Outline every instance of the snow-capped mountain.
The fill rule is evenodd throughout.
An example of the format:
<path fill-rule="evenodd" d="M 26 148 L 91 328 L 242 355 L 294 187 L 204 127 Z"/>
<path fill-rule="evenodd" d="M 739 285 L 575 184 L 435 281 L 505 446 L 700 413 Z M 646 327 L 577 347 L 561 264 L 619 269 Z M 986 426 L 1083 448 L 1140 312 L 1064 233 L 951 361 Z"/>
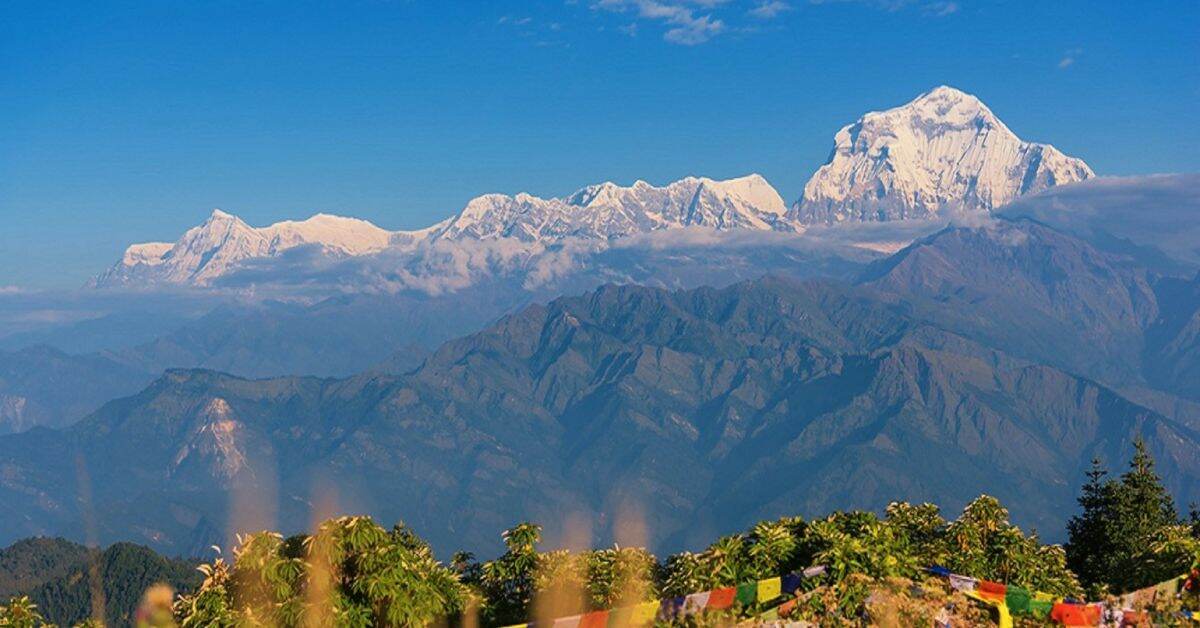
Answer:
<path fill-rule="evenodd" d="M 1050 145 L 1022 141 L 977 98 L 951 87 L 941 86 L 902 106 L 885 111 L 869 113 L 837 132 L 831 158 L 807 182 L 802 197 L 793 207 L 788 217 L 802 224 L 892 220 L 929 217 L 943 207 L 988 210 L 1002 206 L 1018 196 L 1093 177 L 1093 171 L 1080 159 L 1069 157 Z"/>
<path fill-rule="evenodd" d="M 96 286 L 172 284 L 208 285 L 255 259 L 275 257 L 302 245 L 317 246 L 325 255 L 340 258 L 399 251 L 405 256 L 390 258 L 391 270 L 409 272 L 404 263 L 428 270 L 430 258 L 461 267 L 449 250 L 460 253 L 473 242 L 492 243 L 476 259 L 512 258 L 514 242 L 532 251 L 571 239 L 600 247 L 625 236 L 689 227 L 723 230 L 803 232 L 808 225 L 834 225 L 842 222 L 928 219 L 945 207 L 991 211 L 1021 196 L 1057 185 L 1089 179 L 1095 175 L 1082 160 L 1066 156 L 1052 146 L 1022 141 L 974 96 L 943 85 L 896 109 L 870 113 L 836 133 L 834 154 L 808 181 L 801 199 L 789 209 L 775 189 L 757 173 L 724 181 L 691 176 L 658 188 L 641 180 L 628 187 L 608 182 L 588 186 L 561 198 L 542 198 L 524 193 L 515 195 L 489 194 L 473 198 L 457 215 L 417 231 L 388 231 L 363 220 L 320 214 L 303 221 L 286 221 L 257 229 L 218 209 L 205 223 L 186 232 L 177 242 L 135 244 L 126 250 L 121 260 L 90 283 Z M 541 271 L 548 272 L 556 265 L 550 260 Z"/>
<path fill-rule="evenodd" d="M 424 243 L 511 238 L 525 242 L 551 243 L 566 238 L 610 240 L 638 233 L 690 226 L 704 226 L 719 230 L 746 229 L 794 229 L 784 218 L 788 208 L 777 191 L 758 174 L 721 181 L 705 178 L 689 177 L 659 188 L 640 180 L 627 188 L 610 182 L 588 186 L 566 197 L 545 199 L 523 193 L 512 196 L 489 194 L 472 199 L 456 216 L 419 231 L 388 231 L 363 220 L 320 214 L 300 222 L 286 221 L 259 228 L 252 227 L 236 217 L 216 209 L 205 223 L 187 231 L 177 242 L 135 244 L 128 248 L 120 261 L 91 282 L 98 287 L 154 283 L 207 285 L 251 259 L 273 257 L 300 245 L 318 245 L 330 256 L 354 256 L 375 253 L 391 248 L 402 250 Z"/>
<path fill-rule="evenodd" d="M 649 231 L 690 226 L 707 226 L 718 230 L 739 229 L 769 230 L 779 227 L 786 212 L 786 205 L 776 190 L 759 174 L 721 181 L 690 176 L 660 188 L 639 180 L 627 188 L 610 182 L 588 186 L 564 198 L 543 199 L 527 194 L 512 196 L 490 194 L 474 198 L 462 212 L 435 231 L 437 238 L 460 239 L 466 238 L 483 239 L 510 237 L 525 241 L 542 241 L 573 237 L 592 239 L 611 239 Z"/>
<path fill-rule="evenodd" d="M 329 255 L 361 255 L 385 249 L 398 234 L 383 229 L 363 220 L 320 214 L 303 221 L 286 221 L 259 228 L 251 227 L 239 218 L 220 210 L 214 210 L 205 223 L 188 230 L 176 243 L 147 243 L 131 245 L 118 263 L 94 279 L 91 284 L 100 287 L 157 283 L 206 285 L 248 259 L 275 256 L 289 249 L 303 245 L 319 245 Z"/>

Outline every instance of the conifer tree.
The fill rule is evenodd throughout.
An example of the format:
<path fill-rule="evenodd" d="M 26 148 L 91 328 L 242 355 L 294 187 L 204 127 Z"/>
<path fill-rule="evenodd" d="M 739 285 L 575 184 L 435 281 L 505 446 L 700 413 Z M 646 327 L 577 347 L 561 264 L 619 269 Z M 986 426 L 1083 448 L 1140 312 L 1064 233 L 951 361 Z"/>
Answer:
<path fill-rule="evenodd" d="M 1069 520 L 1067 526 L 1069 540 L 1066 547 L 1068 567 L 1078 575 L 1083 585 L 1090 588 L 1106 584 L 1112 572 L 1114 553 L 1113 525 L 1116 507 L 1116 484 L 1110 479 L 1099 458 L 1094 458 L 1085 483 L 1077 500 L 1081 509 L 1080 513 Z"/>

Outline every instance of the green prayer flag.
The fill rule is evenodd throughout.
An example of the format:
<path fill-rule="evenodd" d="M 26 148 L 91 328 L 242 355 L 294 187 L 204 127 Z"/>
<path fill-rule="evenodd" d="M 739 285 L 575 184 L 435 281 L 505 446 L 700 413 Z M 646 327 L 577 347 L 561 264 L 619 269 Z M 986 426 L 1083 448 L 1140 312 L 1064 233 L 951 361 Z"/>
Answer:
<path fill-rule="evenodd" d="M 1023 614 L 1029 614 L 1031 610 L 1032 597 L 1029 591 L 1023 588 L 1016 586 L 1010 585 L 1006 587 L 1005 600 L 1005 604 L 1012 613 Z"/>
<path fill-rule="evenodd" d="M 1052 601 L 1037 599 L 1031 599 L 1029 606 L 1029 610 L 1030 614 L 1039 619 L 1043 619 L 1049 616 L 1054 604 Z"/>
<path fill-rule="evenodd" d="M 758 589 L 756 581 L 742 584 L 737 587 L 735 600 L 742 605 L 749 605 L 754 604 L 757 600 Z"/>

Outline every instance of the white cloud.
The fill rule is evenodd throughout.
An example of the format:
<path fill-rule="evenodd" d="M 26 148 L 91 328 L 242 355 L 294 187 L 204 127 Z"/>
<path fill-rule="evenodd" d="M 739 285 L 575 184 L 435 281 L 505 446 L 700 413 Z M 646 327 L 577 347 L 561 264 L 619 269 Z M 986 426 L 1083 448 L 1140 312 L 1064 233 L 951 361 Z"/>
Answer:
<path fill-rule="evenodd" d="M 925 12 L 938 17 L 945 16 L 958 12 L 959 8 L 958 2 L 950 1 L 940 1 L 927 4 L 924 8 Z"/>
<path fill-rule="evenodd" d="M 762 0 L 754 7 L 749 10 L 748 14 L 756 18 L 766 20 L 772 19 L 791 9 L 791 5 L 781 0 Z"/>
<path fill-rule="evenodd" d="M 1060 69 L 1064 69 L 1068 68 L 1074 64 L 1078 57 L 1082 54 L 1083 50 L 1080 48 L 1074 48 L 1066 51 L 1056 66 Z"/>
<path fill-rule="evenodd" d="M 682 45 L 697 45 L 708 41 L 717 35 L 727 30 L 725 22 L 709 13 L 697 14 L 697 10 L 709 11 L 727 2 L 727 0 L 598 0 L 593 4 L 593 8 L 616 12 L 632 12 L 640 19 L 662 23 L 668 27 L 663 36 L 666 41 Z"/>

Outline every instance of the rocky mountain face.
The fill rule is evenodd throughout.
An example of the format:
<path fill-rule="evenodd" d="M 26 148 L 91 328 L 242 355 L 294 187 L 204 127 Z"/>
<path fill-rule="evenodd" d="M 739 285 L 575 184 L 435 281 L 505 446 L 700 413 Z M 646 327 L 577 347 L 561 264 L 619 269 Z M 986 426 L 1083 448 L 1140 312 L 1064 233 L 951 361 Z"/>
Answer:
<path fill-rule="evenodd" d="M 443 552 L 462 547 L 490 552 L 498 545 L 497 531 L 519 520 L 537 520 L 557 535 L 571 513 L 593 522 L 599 542 L 630 515 L 644 520 L 654 547 L 674 549 L 765 517 L 796 513 L 813 516 L 834 508 L 880 508 L 893 499 L 932 500 L 954 509 L 984 491 L 1004 499 L 1019 522 L 1057 538 L 1083 473 L 1093 455 L 1119 465 L 1139 434 L 1148 440 L 1170 487 L 1182 503 L 1200 498 L 1200 405 L 1192 388 L 1200 291 L 1192 280 L 1160 278 L 1071 236 L 1026 220 L 947 229 L 866 270 L 852 283 L 774 278 L 682 291 L 615 285 L 523 309 L 472 335 L 446 343 L 410 373 L 333 379 L 293 378 L 246 380 L 209 371 L 173 371 L 133 397 L 115 401 L 65 431 L 39 429 L 0 439 L 0 502 L 0 539 L 51 532 L 76 535 L 81 525 L 80 481 L 90 482 L 101 539 L 130 538 L 170 551 L 222 538 L 218 530 L 251 517 L 292 531 L 306 526 L 323 490 L 344 508 L 411 523 Z M 78 459 L 84 471 L 53 462 Z"/>
<path fill-rule="evenodd" d="M 943 208 L 991 211 L 1018 197 L 1095 176 L 1092 170 L 1080 159 L 1069 157 L 1050 145 L 1025 142 L 1019 138 L 976 97 L 943 85 L 904 105 L 890 110 L 869 113 L 837 132 L 831 159 L 812 176 L 789 216 L 802 224 L 828 224 L 846 221 L 885 221 L 930 217 Z"/>

